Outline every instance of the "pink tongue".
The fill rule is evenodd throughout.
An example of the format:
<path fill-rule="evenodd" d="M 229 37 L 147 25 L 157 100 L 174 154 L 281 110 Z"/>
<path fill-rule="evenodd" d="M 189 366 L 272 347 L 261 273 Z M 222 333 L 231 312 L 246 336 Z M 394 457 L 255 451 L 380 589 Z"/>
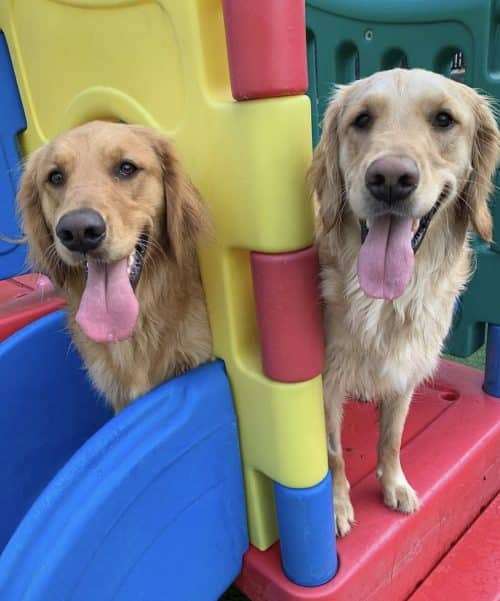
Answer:
<path fill-rule="evenodd" d="M 362 246 L 358 259 L 358 276 L 361 287 L 368 297 L 390 300 L 401 296 L 409 284 L 412 275 L 414 263 L 414 253 L 411 245 L 412 239 L 412 219 L 387 215 L 382 217 L 375 218 L 371 224 L 365 241 Z"/>
<path fill-rule="evenodd" d="M 131 336 L 137 320 L 139 310 L 139 306 L 131 285 L 127 271 L 128 257 L 114 263 L 102 264 L 88 261 L 88 269 L 87 282 L 76 318 L 77 322 L 88 337 L 97 342 L 117 342 L 125 340 Z"/>

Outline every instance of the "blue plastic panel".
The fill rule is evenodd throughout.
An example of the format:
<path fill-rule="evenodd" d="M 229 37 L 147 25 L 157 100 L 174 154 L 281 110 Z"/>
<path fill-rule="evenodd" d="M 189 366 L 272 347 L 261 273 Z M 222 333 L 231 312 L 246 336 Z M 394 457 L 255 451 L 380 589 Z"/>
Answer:
<path fill-rule="evenodd" d="M 326 477 L 314 487 L 301 489 L 288 488 L 278 483 L 274 483 L 276 507 L 279 529 L 281 553 L 283 569 L 288 578 L 297 584 L 304 586 L 318 586 L 331 580 L 337 572 L 338 565 L 333 515 L 332 482 L 330 472 Z"/>
<path fill-rule="evenodd" d="M 79 355 L 70 344 L 65 330 L 65 313 L 58 311 L 30 324 L 0 343 L 0 454 L 2 467 L 0 471 L 0 552 L 5 545 L 23 516 L 49 481 L 79 447 L 111 417 L 111 412 L 97 396 L 89 385 Z"/>
<path fill-rule="evenodd" d="M 0 558 L 0 599 L 32 601 L 105 601 L 109 600 L 146 601 L 212 601 L 218 598 L 239 573 L 243 554 L 248 546 L 245 508 L 236 422 L 228 380 L 222 362 L 213 362 L 164 384 L 140 399 L 107 423 L 78 450 L 47 487 L 23 520 Z M 37 368 L 32 364 L 30 376 L 35 380 Z M 40 361 L 38 370 L 44 369 L 48 363 Z"/>
<path fill-rule="evenodd" d="M 12 239 L 18 239 L 21 235 L 16 215 L 15 198 L 20 172 L 20 158 L 16 143 L 16 135 L 26 129 L 26 121 L 8 49 L 4 35 L 0 31 L 0 235 L 8 236 Z M 19 245 L 6 242 L 0 238 L 0 279 L 4 279 L 26 271 L 26 245 Z"/>
<path fill-rule="evenodd" d="M 500 325 L 488 324 L 488 328 L 486 354 L 485 371 L 483 388 L 487 394 L 500 398 Z"/>

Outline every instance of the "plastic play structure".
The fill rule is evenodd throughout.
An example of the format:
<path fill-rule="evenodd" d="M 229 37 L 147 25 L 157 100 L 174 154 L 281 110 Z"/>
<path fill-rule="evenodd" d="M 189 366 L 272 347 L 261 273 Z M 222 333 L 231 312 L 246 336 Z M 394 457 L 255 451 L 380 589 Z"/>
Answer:
<path fill-rule="evenodd" d="M 481 601 L 495 600 L 500 476 L 499 328 L 500 306 L 494 302 L 500 246 L 479 247 L 478 272 L 459 308 L 449 349 L 464 356 L 482 345 L 488 323 L 488 354 L 484 393 L 482 372 L 443 360 L 438 377 L 417 392 L 405 431 L 402 462 L 423 503 L 420 512 L 407 518 L 384 507 L 375 478 L 375 413 L 371 406 L 348 405 L 343 442 L 358 524 L 347 538 L 335 542 L 321 393 L 322 335 L 312 217 L 305 178 L 318 125 L 333 82 L 344 82 L 399 63 L 445 71 L 458 50 L 465 56 L 465 81 L 499 97 L 500 3 L 490 0 L 420 3 L 309 0 L 306 31 L 304 0 L 37 0 L 0 0 L 0 230 L 10 238 L 20 237 L 13 205 L 21 158 L 57 134 L 94 118 L 136 122 L 162 129 L 174 139 L 191 176 L 212 210 L 217 241 L 200 249 L 200 262 L 214 340 L 214 361 L 159 386 L 114 418 L 93 391 L 64 329 L 64 311 L 49 282 L 35 274 L 25 274 L 25 248 L 0 240 L 0 445 L 1 449 L 0 594 L 1 601 L 216 600 L 233 581 L 254 601 L 453 599 Z M 500 216 L 495 208 L 496 239 L 500 239 Z"/>

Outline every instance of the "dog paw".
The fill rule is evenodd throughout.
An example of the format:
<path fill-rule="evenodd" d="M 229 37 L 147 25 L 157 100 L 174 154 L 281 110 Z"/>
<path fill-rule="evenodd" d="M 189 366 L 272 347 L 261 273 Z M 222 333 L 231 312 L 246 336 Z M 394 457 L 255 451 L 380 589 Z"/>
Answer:
<path fill-rule="evenodd" d="M 337 498 L 334 499 L 335 521 L 336 532 L 337 536 L 344 536 L 349 533 L 354 522 L 354 511 L 349 496 Z"/>
<path fill-rule="evenodd" d="M 406 514 L 411 514 L 418 510 L 419 506 L 419 500 L 417 494 L 409 484 L 406 482 L 398 482 L 383 487 L 384 497 L 384 501 L 387 506 L 391 508 Z"/>

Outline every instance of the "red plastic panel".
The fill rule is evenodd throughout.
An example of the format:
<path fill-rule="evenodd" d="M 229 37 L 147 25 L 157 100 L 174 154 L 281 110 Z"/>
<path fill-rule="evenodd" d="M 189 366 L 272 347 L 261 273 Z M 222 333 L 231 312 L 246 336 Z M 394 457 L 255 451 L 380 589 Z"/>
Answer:
<path fill-rule="evenodd" d="M 0 282 L 0 342 L 29 323 L 43 316 L 64 306 L 64 301 L 55 295 L 54 287 L 47 277 L 39 274 L 28 274 Z"/>
<path fill-rule="evenodd" d="M 468 601 L 498 601 L 500 597 L 500 495 L 498 495 L 487 508 L 424 582 L 409 601 L 434 601 L 438 599 Z"/>
<path fill-rule="evenodd" d="M 251 258 L 254 288 L 262 353 L 263 371 L 269 378 L 283 382 L 297 382 L 313 378 L 321 373 L 323 365 L 323 334 L 321 308 L 319 297 L 319 262 L 315 247 L 310 247 L 303 250 L 291 253 L 275 254 L 252 253 Z"/>
<path fill-rule="evenodd" d="M 360 478 L 351 489 L 357 523 L 349 535 L 337 541 L 340 564 L 338 575 L 329 583 L 318 588 L 305 588 L 294 585 L 285 578 L 280 567 L 279 544 L 263 553 L 252 547 L 245 557 L 243 571 L 236 585 L 254 601 L 328 600 L 333 601 L 404 601 L 446 553 L 454 542 L 476 518 L 482 509 L 500 491 L 500 401 L 481 392 L 483 373 L 465 366 L 442 361 L 433 389 L 422 388 L 415 396 L 410 415 L 412 435 L 406 438 L 402 453 L 402 462 L 409 479 L 420 495 L 422 508 L 415 514 L 406 517 L 383 506 L 380 488 L 372 469 L 363 478 L 362 471 L 375 463 L 374 455 L 362 469 L 356 466 L 354 476 Z M 355 412 L 356 420 L 365 419 L 365 425 L 346 423 L 343 443 L 345 448 L 363 449 L 363 435 L 375 438 L 374 414 L 370 411 Z M 433 599 L 462 599 L 462 597 L 436 595 Z M 348 472 L 351 457 L 346 453 Z"/>
<path fill-rule="evenodd" d="M 305 6 L 304 0 L 224 0 L 223 4 L 229 64 L 233 97 L 240 100 L 300 94 L 304 93 L 307 89 Z"/>

